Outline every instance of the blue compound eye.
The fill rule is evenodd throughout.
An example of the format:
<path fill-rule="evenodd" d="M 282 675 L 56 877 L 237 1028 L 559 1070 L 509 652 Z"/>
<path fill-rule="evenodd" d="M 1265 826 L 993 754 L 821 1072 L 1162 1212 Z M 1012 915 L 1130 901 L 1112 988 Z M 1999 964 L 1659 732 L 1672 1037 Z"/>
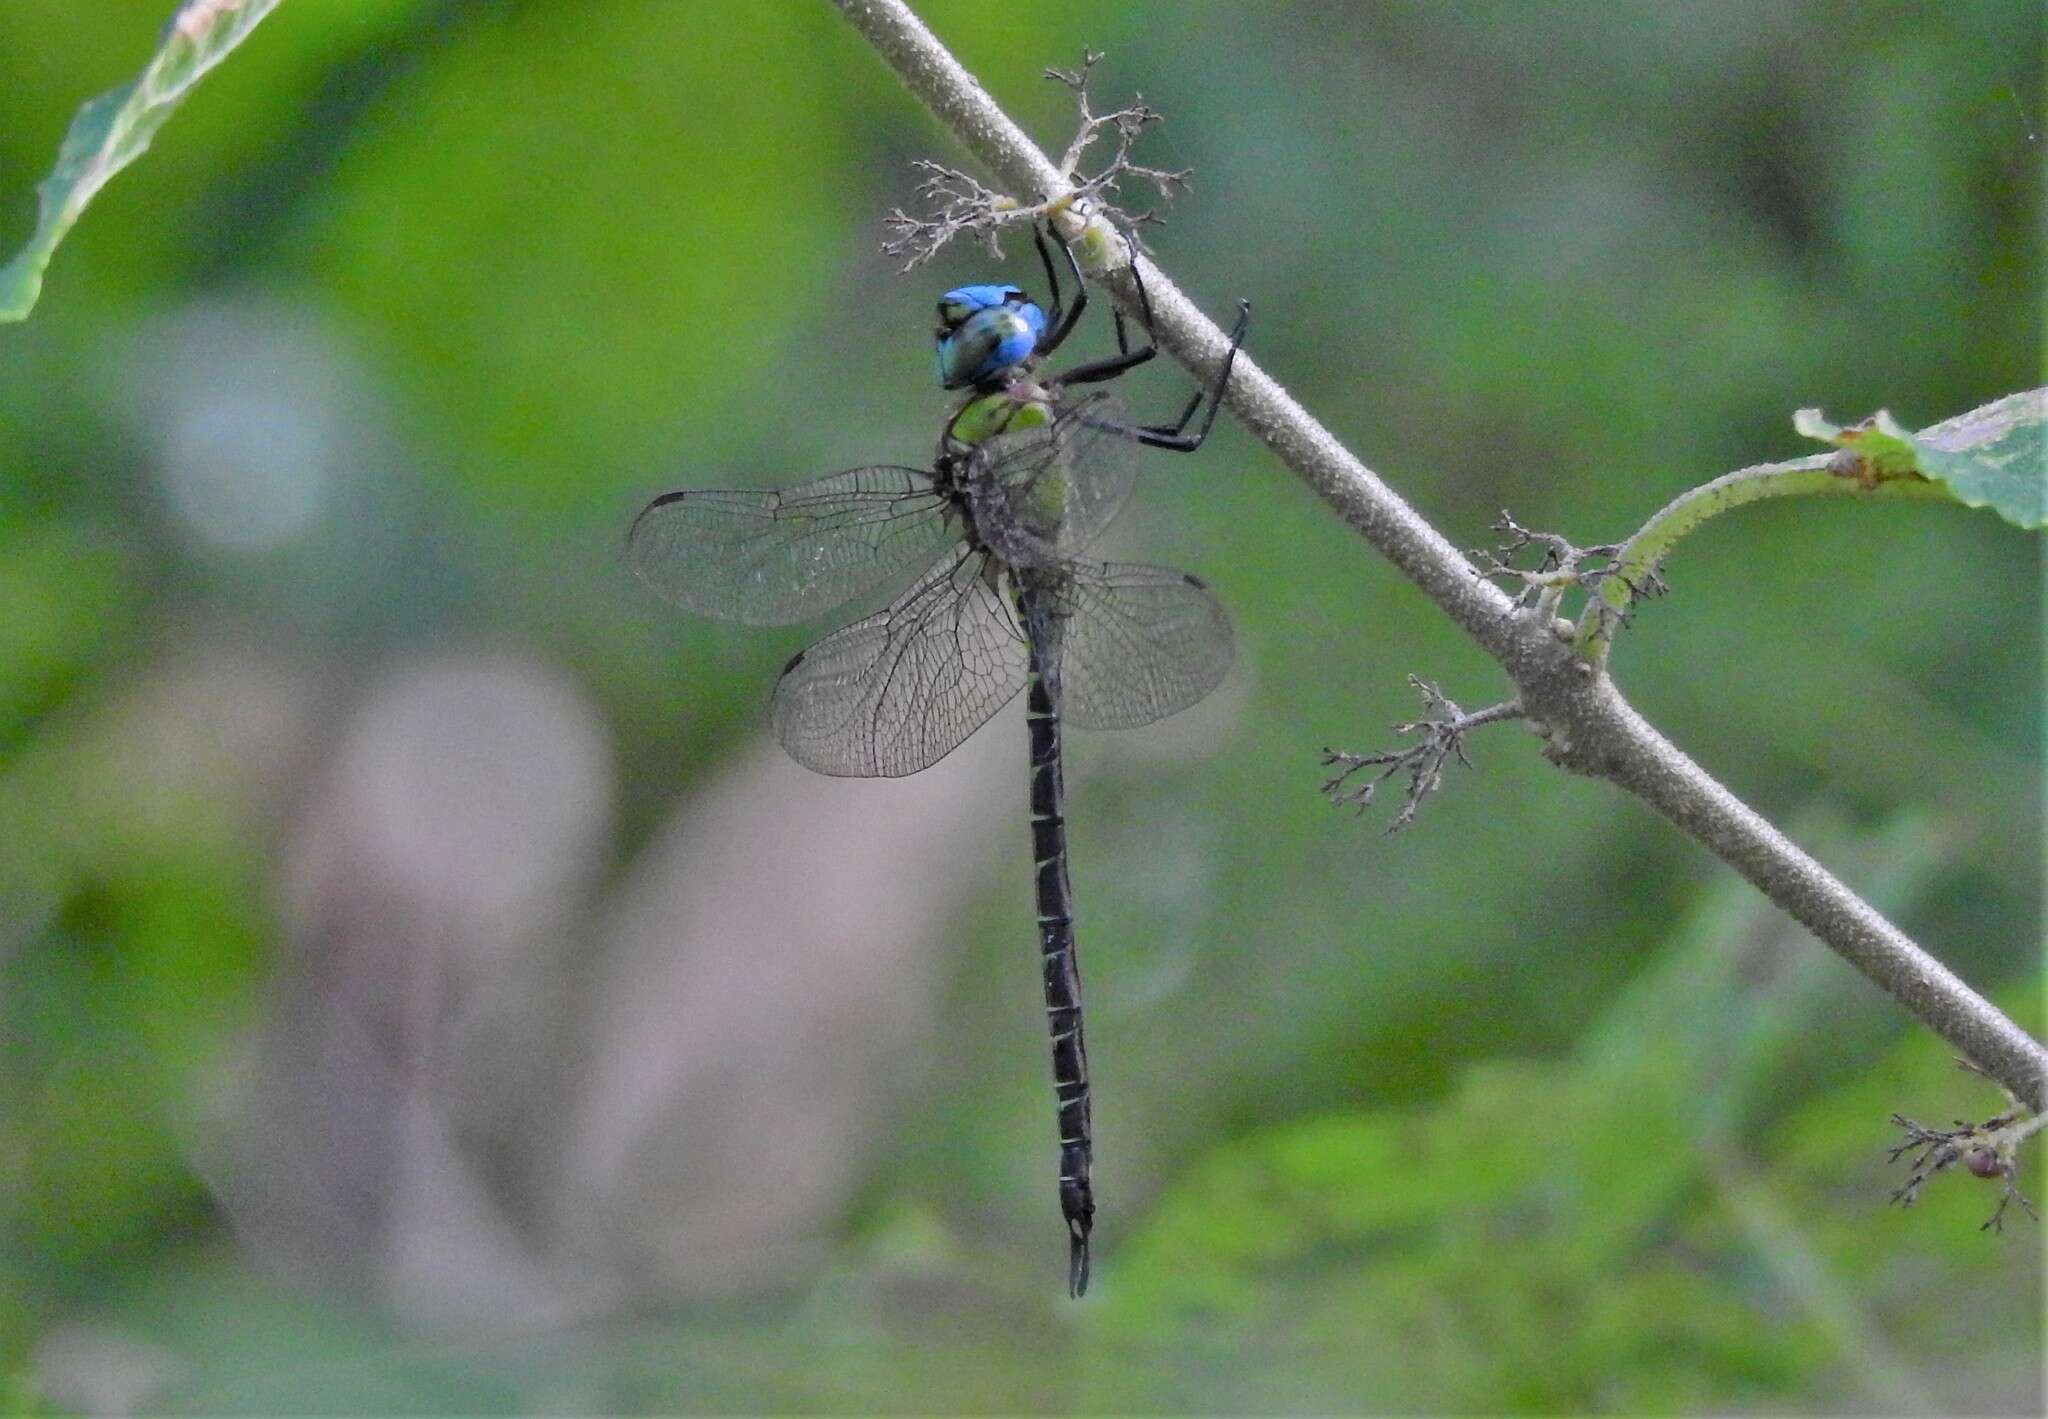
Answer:
<path fill-rule="evenodd" d="M 938 301 L 939 328 L 936 332 L 938 374 L 944 388 L 955 389 L 1007 380 L 1033 357 L 1046 329 L 1045 315 L 1018 286 L 1004 284 L 964 286 L 947 292 Z"/>
<path fill-rule="evenodd" d="M 938 312 L 941 325 L 948 330 L 955 329 L 976 314 L 988 310 L 1012 306 L 1023 299 L 1023 293 L 1015 286 L 994 284 L 977 284 L 946 291 L 938 300 Z"/>
<path fill-rule="evenodd" d="M 1046 327 L 1046 317 L 1039 307 L 1027 299 L 1019 291 L 1017 302 L 1013 308 L 1032 332 L 1034 352 L 1038 340 L 1043 337 Z"/>
<path fill-rule="evenodd" d="M 941 331 L 936 347 L 938 373 L 942 386 L 951 390 L 1005 379 L 1029 359 L 1037 347 L 1041 326 L 1026 318 L 1025 311 L 1035 311 L 1035 307 L 1016 308 L 1000 305 L 975 312 L 954 329 Z"/>

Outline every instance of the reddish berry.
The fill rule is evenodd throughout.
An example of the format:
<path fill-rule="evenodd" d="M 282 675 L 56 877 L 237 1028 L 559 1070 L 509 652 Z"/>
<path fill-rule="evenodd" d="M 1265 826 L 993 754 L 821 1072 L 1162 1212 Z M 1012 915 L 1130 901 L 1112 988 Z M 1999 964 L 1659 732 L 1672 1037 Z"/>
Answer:
<path fill-rule="evenodd" d="M 2004 1176 L 2007 1166 L 1994 1150 L 1986 1148 L 1977 1148 L 1968 1152 L 1963 1160 L 1968 1170 L 1981 1179 L 1990 1179 Z"/>

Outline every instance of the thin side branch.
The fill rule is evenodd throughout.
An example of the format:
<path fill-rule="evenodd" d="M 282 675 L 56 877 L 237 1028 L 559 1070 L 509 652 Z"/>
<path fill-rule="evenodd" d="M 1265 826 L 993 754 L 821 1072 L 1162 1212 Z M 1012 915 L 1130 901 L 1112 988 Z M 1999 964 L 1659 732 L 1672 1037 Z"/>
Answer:
<path fill-rule="evenodd" d="M 901 270 L 906 273 L 933 257 L 956 237 L 971 232 L 994 261 L 1002 258 L 996 232 L 1005 219 L 1023 209 L 965 173 L 922 158 L 912 165 L 926 175 L 915 191 L 927 209 L 921 216 L 896 207 L 883 220 L 892 237 L 882 247 L 884 254 L 906 258 Z"/>
<path fill-rule="evenodd" d="M 1453 758 L 1468 768 L 1473 767 L 1464 750 L 1464 739 L 1472 729 L 1521 717 L 1521 707 L 1513 700 L 1468 713 L 1442 693 L 1439 686 L 1411 674 L 1407 681 L 1423 698 L 1422 718 L 1394 726 L 1396 734 L 1419 734 L 1418 742 L 1402 749 L 1363 755 L 1325 748 L 1322 766 L 1340 770 L 1321 786 L 1336 805 L 1354 807 L 1361 816 L 1372 802 L 1379 786 L 1398 773 L 1408 773 L 1402 806 L 1385 831 L 1390 835 L 1411 825 L 1425 798 L 1441 787 L 1443 767 Z M 1381 767 L 1381 773 L 1351 781 L 1363 769 Z"/>
<path fill-rule="evenodd" d="M 1626 702 L 1599 665 L 1575 653 L 1547 622 L 1522 610 L 1280 387 L 1248 354 L 1239 353 L 1225 401 L 1246 427 L 1501 665 L 1517 688 L 1524 714 L 1549 732 L 1548 758 L 1570 769 L 1608 779 L 1629 791 L 1735 869 L 1931 1028 L 2037 1111 L 2048 1111 L 2048 1051 L 1665 739 Z M 1036 201 L 1058 201 L 1073 188 L 901 0 L 832 0 L 938 120 L 1011 192 Z M 1229 341 L 1149 260 L 1143 270 L 1156 342 L 1201 382 L 1216 378 Z M 1127 317 L 1140 313 L 1130 272 L 1115 269 L 1101 279 Z"/>
<path fill-rule="evenodd" d="M 1619 582 L 1625 593 L 1611 605 L 1594 595 L 1588 601 L 1615 622 L 1625 623 L 1634 601 L 1663 593 L 1665 585 L 1653 568 L 1638 569 L 1632 577 L 1619 561 L 1622 544 L 1612 543 L 1578 547 L 1560 535 L 1532 531 L 1519 525 L 1505 509 L 1491 528 L 1511 539 L 1494 550 L 1475 550 L 1472 555 L 1478 574 L 1492 580 L 1519 583 L 1523 589 L 1517 605 L 1546 621 L 1555 616 L 1565 593 L 1574 589 L 1596 594 L 1609 584 Z M 1516 567 L 1517 556 L 1533 546 L 1541 552 L 1535 568 Z"/>
<path fill-rule="evenodd" d="M 1905 1140 L 1889 1150 L 1888 1160 L 1895 1163 L 1910 1155 L 1908 1178 L 1891 1196 L 1891 1202 L 1910 1207 L 1926 1183 L 1958 1163 L 1978 1179 L 2002 1183 L 2001 1199 L 1980 1230 L 2001 1231 L 2008 1208 L 2016 1205 L 2027 1217 L 2039 1221 L 2039 1213 L 2017 1187 L 2017 1147 L 2048 1123 L 2048 1115 L 2032 1112 L 2006 1089 L 2007 1110 L 1980 1122 L 1957 1119 L 1952 1129 L 1931 1128 L 1894 1112 L 1890 1121 L 1905 1132 Z M 1957 1064 L 1972 1073 L 1984 1073 L 1969 1060 L 1958 1058 Z"/>
<path fill-rule="evenodd" d="M 1576 631 L 1575 648 L 1583 658 L 1604 664 L 1616 627 L 1625 624 L 1634 601 L 1663 588 L 1659 569 L 1678 541 L 1711 518 L 1758 500 L 1791 496 L 1853 496 L 1944 500 L 1953 497 L 1944 486 L 1915 475 L 1877 475 L 1864 463 L 1834 455 L 1817 455 L 1789 461 L 1751 466 L 1719 477 L 1677 496 L 1614 551 L 1609 577 L 1592 591 Z"/>
<path fill-rule="evenodd" d="M 1162 114 L 1139 101 L 1102 115 L 1093 110 L 1088 88 L 1091 71 L 1103 55 L 1085 50 L 1081 66 L 1074 70 L 1048 69 L 1045 76 L 1072 90 L 1081 122 L 1059 165 L 1057 186 L 1042 201 L 1026 203 L 991 190 L 969 174 L 925 159 L 913 165 L 926 175 L 916 190 L 924 208 L 920 214 L 893 208 L 884 221 L 891 235 L 882 248 L 885 254 L 905 257 L 905 273 L 933 257 L 957 237 L 971 234 L 995 260 L 1000 258 L 999 232 L 1007 227 L 1045 221 L 1067 214 L 1066 221 L 1082 230 L 1097 217 L 1108 218 L 1119 232 L 1132 237 L 1141 225 L 1163 223 L 1154 207 L 1138 213 L 1125 213 L 1111 204 L 1125 180 L 1134 178 L 1152 185 L 1163 203 L 1186 187 L 1190 173 L 1137 164 L 1131 153 L 1146 129 L 1162 121 Z M 1116 143 L 1108 162 L 1092 174 L 1083 175 L 1080 165 L 1090 148 L 1107 133 Z"/>
<path fill-rule="evenodd" d="M 1074 70 L 1048 69 L 1045 76 L 1073 90 L 1082 123 L 1059 163 L 1059 171 L 1079 196 L 1105 201 L 1110 194 L 1118 192 L 1123 178 L 1137 178 L 1152 184 L 1162 201 L 1170 201 L 1188 186 L 1191 169 L 1170 170 L 1141 165 L 1132 160 L 1133 147 L 1146 129 L 1163 121 L 1163 116 L 1136 97 L 1131 105 L 1099 116 L 1093 111 L 1087 86 L 1093 66 L 1104 56 L 1099 52 L 1085 50 L 1081 66 Z M 1079 167 L 1086 152 L 1106 130 L 1114 136 L 1116 146 L 1112 159 L 1091 177 L 1082 177 Z M 1128 225 L 1136 226 L 1160 220 L 1154 210 L 1128 215 Z"/>

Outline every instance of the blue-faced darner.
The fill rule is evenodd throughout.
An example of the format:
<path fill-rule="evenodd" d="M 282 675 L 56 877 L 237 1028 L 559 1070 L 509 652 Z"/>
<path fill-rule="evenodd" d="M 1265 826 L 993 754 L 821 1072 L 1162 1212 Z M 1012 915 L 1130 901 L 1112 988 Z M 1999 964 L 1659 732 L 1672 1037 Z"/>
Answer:
<path fill-rule="evenodd" d="M 826 775 L 894 777 L 935 764 L 1022 689 L 1026 691 L 1037 915 L 1058 1109 L 1060 1205 L 1070 1233 L 1069 1293 L 1079 1297 L 1088 1285 L 1093 1214 L 1090 1095 L 1067 859 L 1060 726 L 1118 730 L 1147 724 L 1196 703 L 1221 681 L 1234 655 L 1227 613 L 1201 580 L 1170 568 L 1089 561 L 1082 555 L 1127 498 L 1140 447 L 1193 452 L 1207 436 L 1249 318 L 1243 304 L 1215 389 L 1195 392 L 1173 423 L 1131 424 L 1102 384 L 1153 357 L 1153 345 L 1131 346 L 1121 313 L 1114 319 L 1119 353 L 1048 375 L 1039 371 L 1075 328 L 1088 300 L 1072 251 L 1059 242 L 1075 290 L 1068 308 L 1044 233 L 1033 233 L 1052 295 L 1049 313 L 1012 285 L 966 285 L 940 298 L 935 360 L 943 387 L 968 391 L 947 421 L 931 468 L 866 465 L 782 490 L 685 490 L 657 497 L 632 524 L 627 551 L 635 572 L 664 597 L 697 614 L 755 625 L 789 625 L 909 577 L 911 584 L 884 609 L 833 632 L 787 663 L 772 695 L 776 736 L 796 760 Z"/>

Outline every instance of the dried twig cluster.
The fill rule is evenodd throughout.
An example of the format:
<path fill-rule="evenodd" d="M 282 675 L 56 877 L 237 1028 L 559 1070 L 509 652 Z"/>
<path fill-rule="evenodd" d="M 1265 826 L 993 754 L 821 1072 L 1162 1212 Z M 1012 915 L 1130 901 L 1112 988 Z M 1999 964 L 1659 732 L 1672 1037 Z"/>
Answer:
<path fill-rule="evenodd" d="M 1578 547 L 1562 536 L 1525 529 L 1504 510 L 1490 528 L 1509 539 L 1494 549 L 1475 549 L 1468 554 L 1478 576 L 1521 586 L 1520 604 L 1546 616 L 1555 615 L 1565 592 L 1576 589 L 1592 594 L 1607 580 L 1620 577 L 1629 592 L 1629 603 L 1662 593 L 1667 587 L 1653 571 L 1633 580 L 1621 575 L 1618 560 L 1623 544 L 1609 543 Z M 1515 566 L 1517 556 L 1532 546 L 1541 552 L 1534 567 Z M 1615 612 L 1617 618 L 1625 623 L 1627 612 Z"/>
<path fill-rule="evenodd" d="M 905 257 L 902 271 L 908 272 L 932 257 L 963 232 L 972 232 L 994 259 L 999 259 L 998 226 L 1031 217 L 1017 203 L 989 189 L 969 174 L 926 159 L 918 159 L 912 166 L 926 175 L 915 191 L 928 210 L 920 216 L 895 207 L 883 220 L 893 236 L 881 247 L 885 255 Z"/>
<path fill-rule="evenodd" d="M 1906 1140 L 1889 1150 L 1888 1160 L 1894 1162 L 1911 1154 L 1907 1180 L 1891 1194 L 1891 1201 L 1904 1207 L 1912 1204 L 1927 1181 L 1959 1163 L 1977 1178 L 2002 1182 L 2001 1200 L 1979 1230 L 2002 1231 L 2004 1214 L 2012 1204 L 2037 1221 L 2038 1213 L 2016 1186 L 2018 1144 L 2042 1126 L 2042 1117 L 2032 1115 L 2007 1091 L 2008 1109 L 1980 1122 L 1957 1119 L 1952 1129 L 1930 1128 L 1900 1114 L 1892 1114 L 1891 1123 L 1905 1131 Z M 1969 1061 L 1958 1057 L 1956 1064 L 1972 1073 L 1984 1073 Z"/>
<path fill-rule="evenodd" d="M 968 173 L 924 159 L 913 164 L 925 176 L 915 191 L 925 210 L 918 214 L 896 207 L 884 219 L 892 237 L 881 248 L 886 255 L 904 257 L 906 272 L 928 260 L 961 234 L 972 234 L 995 259 L 1000 259 L 999 233 L 1004 227 L 1044 220 L 1064 211 L 1109 217 L 1124 233 L 1161 220 L 1155 207 L 1133 215 L 1115 208 L 1110 201 L 1125 180 L 1134 178 L 1151 184 L 1161 201 L 1169 201 L 1188 185 L 1191 170 L 1167 170 L 1133 162 L 1132 152 L 1144 130 L 1164 120 L 1162 114 L 1136 99 L 1128 106 L 1098 115 L 1087 92 L 1092 69 L 1103 57 L 1100 52 L 1085 51 L 1079 69 L 1047 68 L 1046 77 L 1073 90 L 1081 121 L 1058 166 L 1071 191 L 1032 205 L 992 190 Z M 1108 162 L 1091 176 L 1079 172 L 1085 155 L 1106 133 L 1114 138 L 1115 149 Z"/>
<path fill-rule="evenodd" d="M 1093 111 L 1088 91 L 1090 72 L 1103 56 L 1100 52 L 1084 51 L 1081 67 L 1072 71 L 1048 67 L 1045 77 L 1064 84 L 1074 92 L 1082 123 L 1058 164 L 1062 175 L 1075 185 L 1076 196 L 1107 206 L 1108 195 L 1119 192 L 1122 180 L 1133 177 L 1151 184 L 1161 201 L 1170 201 L 1189 185 L 1192 169 L 1167 170 L 1132 162 L 1132 150 L 1145 129 L 1163 121 L 1163 115 L 1135 96 L 1129 106 L 1099 115 Z M 1105 131 L 1114 135 L 1116 147 L 1109 163 L 1092 176 L 1083 177 L 1078 169 L 1086 152 Z M 1134 214 L 1120 214 L 1126 229 L 1161 221 L 1155 208 Z"/>
<path fill-rule="evenodd" d="M 1472 728 L 1520 716 L 1520 704 L 1510 701 L 1468 714 L 1434 684 L 1411 674 L 1407 679 L 1423 698 L 1423 717 L 1394 726 L 1397 734 L 1419 734 L 1419 742 L 1403 749 L 1363 755 L 1325 748 L 1321 763 L 1340 770 L 1323 784 L 1323 791 L 1338 806 L 1354 806 L 1361 815 L 1369 807 L 1380 785 L 1404 770 L 1409 775 L 1401 807 L 1386 830 L 1390 834 L 1411 824 L 1424 798 L 1441 787 L 1443 767 L 1453 758 L 1469 768 L 1473 766 L 1464 749 L 1464 738 Z M 1381 767 L 1379 775 L 1350 782 L 1362 769 Z"/>

